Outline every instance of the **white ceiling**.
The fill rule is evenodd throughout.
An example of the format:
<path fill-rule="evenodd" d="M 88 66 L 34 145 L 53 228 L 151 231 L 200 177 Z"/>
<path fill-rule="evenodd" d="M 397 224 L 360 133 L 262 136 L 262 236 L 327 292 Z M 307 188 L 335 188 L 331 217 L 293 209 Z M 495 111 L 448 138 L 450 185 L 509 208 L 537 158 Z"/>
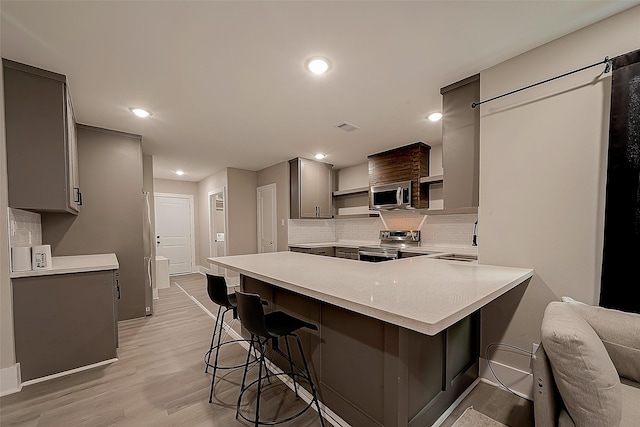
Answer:
<path fill-rule="evenodd" d="M 1 1 L 1 56 L 67 75 L 78 122 L 143 135 L 143 151 L 154 156 L 154 177 L 197 181 L 226 167 L 258 170 L 295 157 L 310 157 L 317 152 L 328 153 L 326 161 L 340 168 L 362 163 L 369 154 L 419 141 L 438 145 L 441 141 L 441 125 L 424 120 L 425 115 L 441 108 L 440 88 L 472 75 L 512 57 L 640 3 L 636 1 L 278 1 L 42 1 Z M 302 68 L 307 57 L 321 54 L 330 58 L 334 67 L 324 76 L 314 76 Z M 133 106 L 147 107 L 154 116 L 139 120 L 127 110 Z M 345 121 L 360 128 L 349 133 L 335 126 Z M 188 171 L 182 179 L 173 173 L 177 168 Z"/>

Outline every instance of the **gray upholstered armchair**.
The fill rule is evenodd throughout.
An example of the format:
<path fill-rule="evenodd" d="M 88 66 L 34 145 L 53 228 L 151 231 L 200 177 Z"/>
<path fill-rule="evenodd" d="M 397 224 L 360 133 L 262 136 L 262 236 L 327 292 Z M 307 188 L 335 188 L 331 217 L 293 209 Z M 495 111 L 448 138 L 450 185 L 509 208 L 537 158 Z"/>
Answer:
<path fill-rule="evenodd" d="M 640 426 L 640 315 L 583 304 L 564 297 L 562 302 L 552 302 L 546 307 L 541 330 L 541 344 L 533 357 L 535 427 L 592 427 Z"/>

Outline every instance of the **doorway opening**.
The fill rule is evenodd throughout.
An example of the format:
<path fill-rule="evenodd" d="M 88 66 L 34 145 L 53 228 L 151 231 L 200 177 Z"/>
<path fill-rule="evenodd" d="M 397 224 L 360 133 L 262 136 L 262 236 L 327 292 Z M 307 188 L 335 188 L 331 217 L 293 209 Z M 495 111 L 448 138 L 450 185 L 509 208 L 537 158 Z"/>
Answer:
<path fill-rule="evenodd" d="M 224 188 L 223 189 L 215 190 L 208 193 L 209 215 L 209 257 L 215 257 L 226 256 L 227 251 L 226 248 L 227 243 L 226 234 L 226 216 Z M 209 265 L 213 274 L 224 274 L 224 269 L 214 265 Z"/>

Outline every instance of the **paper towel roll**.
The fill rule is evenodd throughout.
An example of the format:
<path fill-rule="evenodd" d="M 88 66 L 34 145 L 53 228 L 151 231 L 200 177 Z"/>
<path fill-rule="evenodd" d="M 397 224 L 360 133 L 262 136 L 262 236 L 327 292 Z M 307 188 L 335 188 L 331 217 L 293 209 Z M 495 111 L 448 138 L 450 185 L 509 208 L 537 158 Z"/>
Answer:
<path fill-rule="evenodd" d="M 21 271 L 27 271 L 32 270 L 32 258 L 31 247 L 28 246 L 24 247 L 11 247 L 11 261 L 12 271 L 16 272 Z"/>
<path fill-rule="evenodd" d="M 34 246 L 32 250 L 32 268 L 35 270 L 43 270 L 52 268 L 51 253 L 51 245 L 41 245 L 39 246 Z"/>

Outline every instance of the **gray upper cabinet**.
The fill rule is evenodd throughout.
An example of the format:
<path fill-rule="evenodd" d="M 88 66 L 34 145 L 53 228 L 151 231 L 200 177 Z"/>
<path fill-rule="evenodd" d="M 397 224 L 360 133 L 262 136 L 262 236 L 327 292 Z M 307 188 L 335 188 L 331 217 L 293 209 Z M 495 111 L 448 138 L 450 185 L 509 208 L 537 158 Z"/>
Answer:
<path fill-rule="evenodd" d="M 290 167 L 290 213 L 292 219 L 317 218 L 332 218 L 332 165 L 329 164 L 301 158 L 296 158 L 289 161 Z"/>
<path fill-rule="evenodd" d="M 444 209 L 448 211 L 453 209 L 470 208 L 477 208 L 479 204 L 479 139 L 480 123 L 479 108 L 471 109 L 471 102 L 479 102 L 480 88 L 480 75 L 476 75 L 441 89 L 443 109 L 442 127 L 443 139 L 443 185 Z"/>
<path fill-rule="evenodd" d="M 75 119 L 66 76 L 5 59 L 3 60 L 4 91 L 9 207 L 42 212 L 66 212 L 77 214 L 82 197 L 79 189 Z"/>

